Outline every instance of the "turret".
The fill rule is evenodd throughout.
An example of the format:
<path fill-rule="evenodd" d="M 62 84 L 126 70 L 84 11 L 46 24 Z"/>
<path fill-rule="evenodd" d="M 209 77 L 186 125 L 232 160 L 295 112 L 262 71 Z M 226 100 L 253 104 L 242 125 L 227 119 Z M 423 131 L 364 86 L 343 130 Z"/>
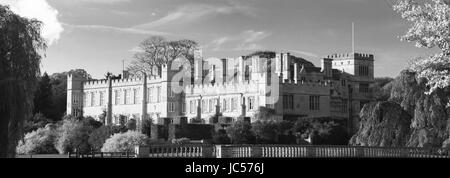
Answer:
<path fill-rule="evenodd" d="M 333 59 L 327 58 L 323 58 L 321 61 L 322 66 L 320 67 L 322 67 L 321 72 L 323 72 L 324 76 L 324 77 L 331 78 L 332 76 L 332 63 Z"/>
<path fill-rule="evenodd" d="M 67 115 L 80 116 L 82 116 L 83 112 L 83 83 L 85 80 L 80 76 L 76 74 L 69 74 L 67 77 Z"/>

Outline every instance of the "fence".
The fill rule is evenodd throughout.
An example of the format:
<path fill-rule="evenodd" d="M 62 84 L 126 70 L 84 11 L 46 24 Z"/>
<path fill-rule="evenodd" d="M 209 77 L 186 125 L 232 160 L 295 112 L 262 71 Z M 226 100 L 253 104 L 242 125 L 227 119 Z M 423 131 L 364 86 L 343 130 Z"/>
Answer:
<path fill-rule="evenodd" d="M 217 145 L 195 144 L 193 145 L 163 145 L 137 146 L 134 152 L 94 152 L 85 154 L 75 153 L 69 153 L 67 157 L 72 158 L 153 158 L 450 158 L 450 149 L 438 148 L 420 148 L 398 147 L 367 147 L 345 146 L 321 146 L 299 145 Z"/>
<path fill-rule="evenodd" d="M 97 152 L 85 153 L 81 153 L 75 152 L 77 153 L 68 153 L 68 158 L 135 158 L 136 156 L 137 155 L 133 152 Z"/>
<path fill-rule="evenodd" d="M 213 145 L 208 145 L 199 144 L 195 145 L 154 145 L 142 147 L 136 147 L 136 152 L 138 156 L 139 157 L 162 158 L 210 158 L 215 156 L 214 152 L 215 150 Z"/>
<path fill-rule="evenodd" d="M 450 150 L 441 148 L 404 148 L 396 147 L 392 148 L 380 147 L 366 147 L 344 146 L 317 146 L 295 145 L 152 145 L 154 146 L 136 147 L 137 157 L 164 158 L 450 158 Z"/>

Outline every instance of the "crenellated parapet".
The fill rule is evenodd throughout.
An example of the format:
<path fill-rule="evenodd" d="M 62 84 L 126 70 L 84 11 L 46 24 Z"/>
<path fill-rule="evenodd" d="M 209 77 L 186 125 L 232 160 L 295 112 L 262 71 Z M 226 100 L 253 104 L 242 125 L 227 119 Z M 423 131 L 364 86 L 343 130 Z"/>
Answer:
<path fill-rule="evenodd" d="M 347 53 L 343 54 L 335 54 L 329 55 L 324 58 L 326 58 L 338 60 L 352 59 L 361 60 L 369 60 L 373 61 L 374 60 L 374 56 L 373 54 L 355 53 Z"/>

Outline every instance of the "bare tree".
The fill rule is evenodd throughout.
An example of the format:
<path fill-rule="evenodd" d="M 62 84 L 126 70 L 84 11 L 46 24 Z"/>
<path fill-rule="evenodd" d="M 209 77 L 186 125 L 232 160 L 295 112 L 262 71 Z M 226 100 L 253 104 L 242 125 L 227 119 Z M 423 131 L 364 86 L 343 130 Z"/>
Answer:
<path fill-rule="evenodd" d="M 153 36 L 141 42 L 139 46 L 139 50 L 134 56 L 135 60 L 133 60 L 127 69 L 134 75 L 141 75 L 142 72 L 152 75 L 154 75 L 155 68 L 159 68 L 163 65 L 167 65 L 168 63 L 173 61 L 178 58 L 184 57 L 189 61 L 192 67 L 194 59 L 194 51 L 198 46 L 197 42 L 191 40 L 187 40 L 169 41 L 165 38 L 160 36 Z"/>

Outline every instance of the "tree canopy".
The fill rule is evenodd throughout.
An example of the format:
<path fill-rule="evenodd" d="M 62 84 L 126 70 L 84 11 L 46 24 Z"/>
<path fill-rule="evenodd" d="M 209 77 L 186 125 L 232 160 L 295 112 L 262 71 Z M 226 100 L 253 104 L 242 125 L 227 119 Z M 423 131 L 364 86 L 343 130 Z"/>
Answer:
<path fill-rule="evenodd" d="M 134 56 L 135 60 L 132 61 L 128 69 L 131 73 L 135 75 L 139 75 L 143 72 L 149 74 L 154 74 L 154 68 L 161 67 L 161 66 L 173 61 L 178 58 L 184 57 L 186 59 L 190 62 L 191 66 L 193 66 L 194 56 L 194 51 L 198 46 L 197 42 L 190 40 L 185 39 L 181 40 L 170 41 L 165 38 L 161 36 L 152 36 L 145 40 L 139 45 L 138 50 Z"/>
<path fill-rule="evenodd" d="M 27 19 L 15 14 L 6 6 L 0 5 L 0 97 L 0 157 L 14 157 L 16 148 L 19 138 L 23 137 L 23 124 L 25 119 L 31 117 L 33 102 L 33 94 L 36 87 L 37 78 L 40 74 L 41 53 L 46 50 L 46 42 L 41 36 L 41 27 L 42 23 L 34 19 Z"/>
<path fill-rule="evenodd" d="M 439 89 L 447 88 L 450 84 L 450 30 L 449 26 L 450 20 L 450 9 L 448 0 L 428 0 L 424 1 L 412 0 L 399 0 L 394 6 L 394 10 L 401 14 L 402 18 L 408 21 L 410 24 L 409 30 L 400 38 L 404 41 L 411 42 L 415 42 L 416 46 L 420 48 L 437 49 L 439 52 L 427 57 L 420 57 L 413 60 L 410 68 L 417 73 L 417 77 L 427 79 L 427 85 L 429 88 L 427 95 Z"/>

